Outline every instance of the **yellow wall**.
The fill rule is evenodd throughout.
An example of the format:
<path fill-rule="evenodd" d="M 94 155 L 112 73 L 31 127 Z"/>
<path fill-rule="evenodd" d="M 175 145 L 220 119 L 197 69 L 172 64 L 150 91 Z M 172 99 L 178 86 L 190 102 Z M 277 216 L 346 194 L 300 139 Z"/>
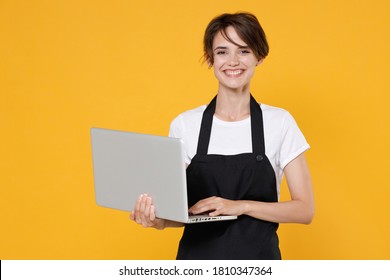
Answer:
<path fill-rule="evenodd" d="M 257 15 L 268 35 L 271 54 L 257 71 L 251 91 L 261 102 L 285 108 L 293 114 L 313 148 L 307 154 L 314 182 L 317 213 L 312 225 L 281 225 L 279 232 L 284 259 L 390 259 L 389 195 L 388 168 L 390 135 L 389 34 L 389 1 L 330 0 L 326 1 L 233 1 L 228 0 L 198 1 L 168 0 L 161 1 L 101 0 L 44 1 L 0 0 L 0 259 L 173 259 L 181 229 L 158 231 L 142 228 L 130 222 L 127 213 L 101 208 L 95 205 L 94 198 L 89 128 L 93 126 L 166 135 L 170 121 L 180 112 L 208 102 L 216 92 L 216 84 L 212 71 L 200 63 L 203 31 L 211 18 L 223 12 L 250 11 Z M 282 198 L 287 199 L 286 188 L 284 184 Z"/>

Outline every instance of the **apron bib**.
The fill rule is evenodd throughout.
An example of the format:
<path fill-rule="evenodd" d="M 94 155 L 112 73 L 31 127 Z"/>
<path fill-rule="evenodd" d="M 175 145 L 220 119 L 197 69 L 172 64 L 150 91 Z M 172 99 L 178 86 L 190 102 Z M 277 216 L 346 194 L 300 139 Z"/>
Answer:
<path fill-rule="evenodd" d="M 263 121 L 261 107 L 251 95 L 250 104 L 252 140 L 252 153 L 246 153 L 235 155 L 209 155 L 208 151 L 213 117 L 215 112 L 216 96 L 204 111 L 199 135 L 197 152 L 187 169 L 188 203 L 190 207 L 202 199 L 215 196 L 233 200 L 250 200 L 266 202 L 277 202 L 276 180 L 273 168 L 265 153 Z M 177 259 L 281 259 L 277 234 L 278 224 L 253 218 L 246 215 L 240 215 L 237 220 L 200 223 L 186 225 L 178 249 Z"/>

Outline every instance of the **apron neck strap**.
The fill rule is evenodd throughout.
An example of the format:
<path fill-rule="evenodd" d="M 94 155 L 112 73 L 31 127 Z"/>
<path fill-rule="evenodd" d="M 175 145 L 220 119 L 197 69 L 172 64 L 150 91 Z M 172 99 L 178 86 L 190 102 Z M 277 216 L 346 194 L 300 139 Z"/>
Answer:
<path fill-rule="evenodd" d="M 210 140 L 211 131 L 213 118 L 215 110 L 217 96 L 215 96 L 206 108 L 203 114 L 200 130 L 198 141 L 197 154 L 207 155 L 208 151 L 208 148 Z"/>
<path fill-rule="evenodd" d="M 253 153 L 262 155 L 265 155 L 265 148 L 264 133 L 263 120 L 263 116 L 261 108 L 259 104 L 254 98 L 251 94 L 250 108 L 251 114 L 251 127 L 252 141 L 252 145 Z"/>
<path fill-rule="evenodd" d="M 251 123 L 252 141 L 252 145 L 253 153 L 258 154 L 265 155 L 264 135 L 263 122 L 262 112 L 260 107 L 251 94 L 250 99 L 250 107 Z M 215 113 L 215 109 L 217 96 L 215 96 L 209 104 L 205 110 L 203 114 L 199 136 L 197 150 L 197 154 L 203 155 L 207 155 L 211 132 L 214 113 Z"/>

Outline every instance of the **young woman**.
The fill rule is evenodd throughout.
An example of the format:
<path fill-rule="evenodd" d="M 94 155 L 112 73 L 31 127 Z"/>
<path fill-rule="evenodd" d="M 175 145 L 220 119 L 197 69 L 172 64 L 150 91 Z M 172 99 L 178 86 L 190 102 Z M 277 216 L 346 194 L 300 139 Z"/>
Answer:
<path fill-rule="evenodd" d="M 262 28 L 254 15 L 247 13 L 221 14 L 211 21 L 206 30 L 204 40 L 204 57 L 209 66 L 213 67 L 215 76 L 218 81 L 218 93 L 208 106 L 203 106 L 182 113 L 171 123 L 170 136 L 184 139 L 186 153 L 189 211 L 193 214 L 207 213 L 211 216 L 222 215 L 238 215 L 238 220 L 219 222 L 192 224 L 186 225 L 179 246 L 177 259 L 281 259 L 277 230 L 279 223 L 297 223 L 310 224 L 314 214 L 314 201 L 310 176 L 304 153 L 310 147 L 290 114 L 285 110 L 257 103 L 250 92 L 250 83 L 256 69 L 268 54 L 268 44 Z M 152 198 L 147 195 L 141 195 L 138 200 L 130 218 L 145 227 L 164 228 L 182 226 L 182 224 L 156 218 Z M 283 173 L 286 177 L 291 199 L 282 203 L 278 201 L 280 185 Z"/>

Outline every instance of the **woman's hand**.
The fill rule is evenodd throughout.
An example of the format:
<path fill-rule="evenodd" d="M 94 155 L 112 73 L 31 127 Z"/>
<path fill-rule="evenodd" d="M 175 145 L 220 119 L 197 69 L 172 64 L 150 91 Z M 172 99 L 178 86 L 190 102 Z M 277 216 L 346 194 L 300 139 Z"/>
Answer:
<path fill-rule="evenodd" d="M 219 197 L 214 196 L 199 201 L 189 209 L 189 212 L 196 215 L 203 213 L 209 213 L 210 216 L 226 215 L 230 215 L 237 216 L 242 215 L 245 211 L 246 205 L 246 201 L 240 201 L 230 200 Z"/>
<path fill-rule="evenodd" d="M 291 198 L 290 200 L 281 202 L 266 202 L 243 200 L 229 200 L 218 197 L 211 197 L 201 200 L 189 209 L 190 213 L 197 214 L 205 212 L 210 212 L 210 216 L 225 215 L 247 215 L 257 219 L 278 223 L 297 223 L 310 224 L 313 218 L 315 209 L 314 204 L 314 199 L 310 174 L 304 154 L 301 154 L 293 160 L 285 167 L 284 171 Z"/>
<path fill-rule="evenodd" d="M 155 208 L 153 204 L 152 198 L 148 195 L 147 194 L 143 194 L 138 197 L 135 207 L 133 211 L 131 212 L 130 219 L 143 226 L 144 227 L 152 227 L 158 229 L 164 229 L 166 225 L 166 220 L 157 218 L 155 214 Z"/>

